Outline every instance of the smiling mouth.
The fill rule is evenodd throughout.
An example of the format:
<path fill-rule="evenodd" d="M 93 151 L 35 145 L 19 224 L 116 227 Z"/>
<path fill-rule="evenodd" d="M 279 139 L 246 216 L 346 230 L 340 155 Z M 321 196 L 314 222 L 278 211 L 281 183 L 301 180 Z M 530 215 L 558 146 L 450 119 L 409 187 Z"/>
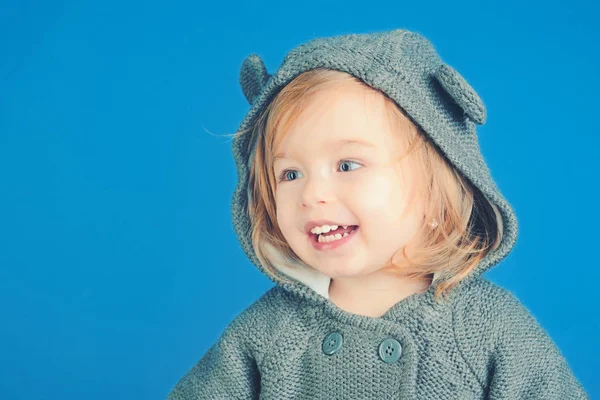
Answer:
<path fill-rule="evenodd" d="M 308 233 L 311 239 L 315 242 L 320 243 L 335 242 L 335 239 L 329 239 L 338 233 L 342 237 L 336 240 L 342 240 L 341 239 L 349 235 L 355 231 L 360 227 L 356 225 L 349 225 L 344 229 L 341 225 L 337 230 L 326 232 L 328 233 L 315 234 L 311 232 Z"/>

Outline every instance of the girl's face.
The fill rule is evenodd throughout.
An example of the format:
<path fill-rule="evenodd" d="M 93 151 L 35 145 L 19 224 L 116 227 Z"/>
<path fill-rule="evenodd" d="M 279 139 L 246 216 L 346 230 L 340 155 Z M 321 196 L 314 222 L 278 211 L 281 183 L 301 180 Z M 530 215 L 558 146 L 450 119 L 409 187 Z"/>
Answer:
<path fill-rule="evenodd" d="M 276 197 L 277 220 L 282 233 L 290 246 L 305 263 L 332 278 L 350 278 L 368 275 L 386 266 L 390 258 L 414 237 L 422 221 L 424 209 L 422 201 L 416 197 L 410 207 L 411 196 L 417 196 L 415 177 L 408 157 L 397 160 L 407 150 L 399 136 L 406 134 L 404 126 L 392 126 L 388 118 L 382 94 L 355 85 L 344 84 L 317 93 L 293 124 L 274 153 L 284 156 L 275 160 L 274 171 L 277 180 Z M 319 250 L 314 247 L 305 226 L 308 222 L 322 219 L 338 222 L 342 225 L 359 225 L 358 229 L 346 243 L 334 249 Z M 341 144 L 345 140 L 357 140 L 368 144 Z"/>

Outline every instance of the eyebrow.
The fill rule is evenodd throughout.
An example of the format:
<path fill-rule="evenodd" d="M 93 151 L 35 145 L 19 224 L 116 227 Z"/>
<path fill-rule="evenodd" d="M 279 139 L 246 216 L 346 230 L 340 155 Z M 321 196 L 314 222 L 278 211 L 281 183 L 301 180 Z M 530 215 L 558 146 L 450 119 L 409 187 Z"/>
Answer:
<path fill-rule="evenodd" d="M 360 140 L 345 139 L 337 142 L 330 142 L 328 147 L 333 147 L 334 145 L 338 145 L 342 148 L 349 147 L 357 147 L 376 148 L 377 146 L 369 142 L 364 141 Z M 279 152 L 281 153 L 276 154 L 273 160 L 273 164 L 280 160 L 286 159 L 287 155 L 283 152 Z"/>

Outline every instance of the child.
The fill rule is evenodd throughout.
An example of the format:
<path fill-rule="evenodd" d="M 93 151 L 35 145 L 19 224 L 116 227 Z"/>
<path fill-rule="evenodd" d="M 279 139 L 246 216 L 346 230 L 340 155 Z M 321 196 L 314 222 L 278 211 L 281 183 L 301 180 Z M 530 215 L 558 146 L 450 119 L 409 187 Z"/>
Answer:
<path fill-rule="evenodd" d="M 551 338 L 511 292 L 487 280 L 482 274 L 504 259 L 514 247 L 519 229 L 515 213 L 499 191 L 480 152 L 475 126 L 486 121 L 486 110 L 479 96 L 458 72 L 441 60 L 428 39 L 407 29 L 367 34 L 354 34 L 310 40 L 289 52 L 275 74 L 269 75 L 259 55 L 250 55 L 241 66 L 240 84 L 251 107 L 232 143 L 240 181 L 233 196 L 233 223 L 242 247 L 253 264 L 274 281 L 276 285 L 231 321 L 219 339 L 170 392 L 168 399 L 562 399 L 586 399 L 587 395 Z"/>

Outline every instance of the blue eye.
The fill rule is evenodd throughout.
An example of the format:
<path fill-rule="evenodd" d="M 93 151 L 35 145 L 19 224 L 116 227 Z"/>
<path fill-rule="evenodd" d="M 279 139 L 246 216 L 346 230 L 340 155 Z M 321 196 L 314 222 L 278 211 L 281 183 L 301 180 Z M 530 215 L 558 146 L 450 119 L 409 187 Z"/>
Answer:
<path fill-rule="evenodd" d="M 287 174 L 293 172 L 297 172 L 296 170 L 290 169 L 286 169 L 280 174 L 278 182 L 288 181 L 285 179 Z M 361 164 L 350 160 L 341 160 L 340 166 L 341 165 L 343 165 L 345 163 L 349 163 L 358 165 L 362 165 Z"/>

